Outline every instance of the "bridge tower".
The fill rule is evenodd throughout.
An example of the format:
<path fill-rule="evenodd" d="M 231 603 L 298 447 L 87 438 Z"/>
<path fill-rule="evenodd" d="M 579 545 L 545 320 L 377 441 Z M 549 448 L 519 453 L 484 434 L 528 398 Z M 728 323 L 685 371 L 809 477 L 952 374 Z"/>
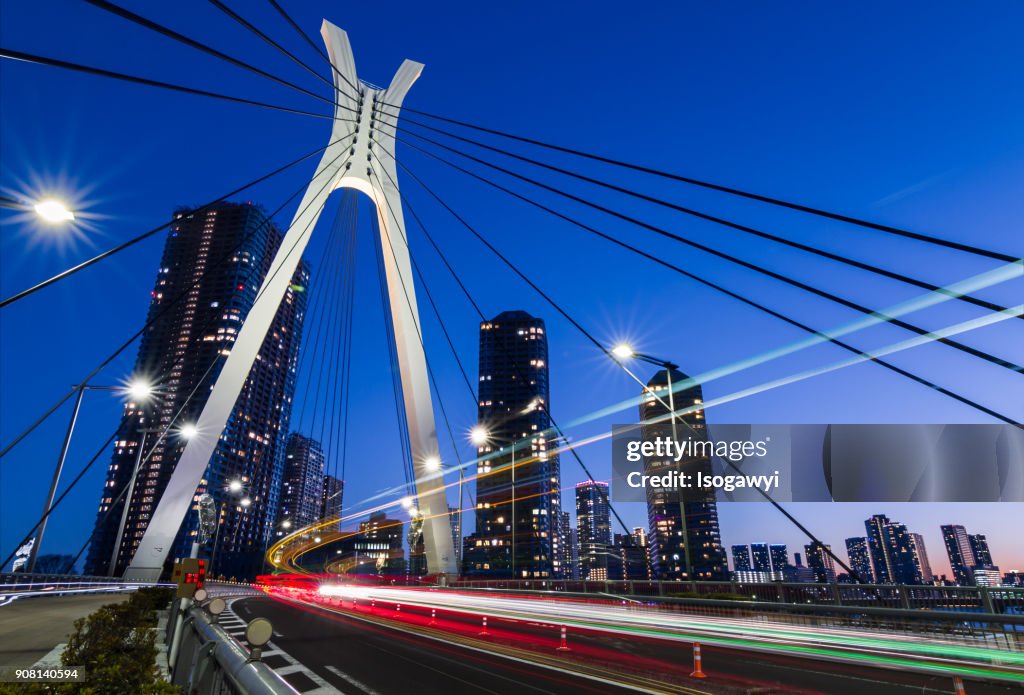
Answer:
<path fill-rule="evenodd" d="M 189 440 L 124 577 L 146 581 L 158 578 L 224 428 L 329 195 L 338 188 L 352 188 L 372 199 L 377 213 L 411 450 L 419 509 L 423 516 L 428 572 L 453 574 L 457 572 L 443 479 L 425 357 L 421 340 L 418 310 L 393 152 L 398 109 L 424 65 L 405 59 L 387 89 L 371 88 L 358 80 L 352 51 L 346 32 L 324 20 L 321 30 L 333 68 L 336 91 L 335 117 L 330 140 L 260 290 L 259 298 L 244 322 L 196 425 L 197 434 Z"/>

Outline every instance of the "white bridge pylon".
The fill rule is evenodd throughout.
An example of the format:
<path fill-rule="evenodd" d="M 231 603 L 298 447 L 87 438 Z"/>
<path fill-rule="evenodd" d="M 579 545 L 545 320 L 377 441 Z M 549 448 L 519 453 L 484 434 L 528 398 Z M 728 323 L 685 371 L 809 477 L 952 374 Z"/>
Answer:
<path fill-rule="evenodd" d="M 373 89 L 358 82 L 353 54 L 346 32 L 325 20 L 320 30 L 335 70 L 336 108 L 331 138 L 260 290 L 260 298 L 248 314 L 196 425 L 197 434 L 189 440 L 124 577 L 139 580 L 157 580 L 257 355 L 290 283 L 328 196 L 339 187 L 359 190 L 373 201 L 378 218 L 413 463 L 419 509 L 424 518 L 423 532 L 429 573 L 457 573 L 443 478 L 436 464 L 439 452 L 425 357 L 420 337 L 418 311 L 393 154 L 397 109 L 424 66 L 405 59 L 387 89 Z M 377 104 L 382 101 L 394 107 L 386 111 Z"/>

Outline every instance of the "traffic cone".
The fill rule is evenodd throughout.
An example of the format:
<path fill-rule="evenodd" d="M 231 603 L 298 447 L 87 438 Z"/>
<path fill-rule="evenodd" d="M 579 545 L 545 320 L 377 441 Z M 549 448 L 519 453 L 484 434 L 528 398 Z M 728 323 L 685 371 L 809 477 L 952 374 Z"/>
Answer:
<path fill-rule="evenodd" d="M 694 671 L 689 676 L 696 678 L 707 678 L 706 674 L 702 670 L 701 644 L 697 643 L 694 643 L 693 652 Z"/>
<path fill-rule="evenodd" d="M 482 620 L 482 630 L 477 634 L 480 636 L 488 636 L 489 634 L 487 627 L 487 617 L 483 615 Z"/>
<path fill-rule="evenodd" d="M 571 651 L 567 643 L 567 627 L 563 625 L 560 630 L 560 643 L 557 649 L 559 651 Z"/>
<path fill-rule="evenodd" d="M 954 676 L 954 689 L 955 695 L 965 695 L 966 691 L 962 679 L 958 676 Z"/>

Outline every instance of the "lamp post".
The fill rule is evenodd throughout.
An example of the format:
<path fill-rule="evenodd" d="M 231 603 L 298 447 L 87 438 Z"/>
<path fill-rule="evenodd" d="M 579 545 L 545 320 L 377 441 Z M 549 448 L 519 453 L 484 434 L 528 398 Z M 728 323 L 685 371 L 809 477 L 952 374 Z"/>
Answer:
<path fill-rule="evenodd" d="M 506 438 L 497 438 L 482 425 L 478 425 L 471 430 L 470 439 L 479 448 L 493 442 L 511 444 L 511 460 L 510 464 L 511 486 L 511 570 L 514 579 L 516 576 L 516 544 L 517 528 L 516 505 L 516 451 L 517 441 L 516 437 Z"/>
<path fill-rule="evenodd" d="M 228 499 L 222 499 L 220 503 L 218 521 L 214 539 L 214 545 L 210 563 L 210 573 L 213 574 L 218 556 L 220 531 L 223 524 Z M 242 481 L 236 478 L 229 481 L 224 489 L 228 493 L 236 496 L 241 495 L 238 504 L 244 508 L 250 506 L 251 500 L 248 495 L 248 491 Z"/>
<path fill-rule="evenodd" d="M 6 196 L 0 195 L 0 207 L 26 211 L 33 211 L 44 221 L 51 224 L 58 224 L 75 220 L 75 214 L 62 202 L 52 198 L 40 200 L 34 203 L 20 200 Z"/>
<path fill-rule="evenodd" d="M 55 495 L 66 459 L 72 437 L 80 411 L 83 398 L 86 391 L 115 391 L 140 401 L 144 401 L 152 397 L 153 387 L 147 382 L 137 379 L 127 386 L 103 386 L 84 384 L 75 386 L 76 395 L 72 413 L 56 464 L 53 476 L 44 507 L 42 519 L 38 527 L 26 567 L 27 573 L 33 573 L 45 532 Z"/>
<path fill-rule="evenodd" d="M 661 359 L 647 354 L 635 352 L 629 344 L 619 344 L 610 351 L 619 360 L 634 359 L 657 366 L 665 370 L 668 393 L 668 406 L 673 440 L 678 442 L 677 422 L 678 418 L 675 405 L 674 390 L 672 379 L 672 371 L 678 369 L 678 365 L 670 361 Z M 680 524 L 684 542 L 684 560 L 688 577 L 692 581 L 693 573 L 690 543 L 687 524 L 685 502 L 680 493 Z M 622 365 L 629 374 L 660 400 L 656 395 L 653 389 L 633 374 L 629 369 Z"/>

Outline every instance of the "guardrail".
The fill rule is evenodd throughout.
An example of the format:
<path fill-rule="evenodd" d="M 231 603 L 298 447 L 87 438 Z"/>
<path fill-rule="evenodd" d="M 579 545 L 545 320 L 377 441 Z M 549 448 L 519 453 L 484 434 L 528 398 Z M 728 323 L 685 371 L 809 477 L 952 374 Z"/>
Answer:
<path fill-rule="evenodd" d="M 168 620 L 167 638 L 169 662 L 172 682 L 190 693 L 194 692 L 206 695 L 296 695 L 297 691 L 261 660 L 259 647 L 248 650 L 217 625 L 217 615 L 224 610 L 224 599 L 214 598 L 195 606 L 189 598 L 174 601 Z M 264 642 L 270 638 L 269 622 Z"/>
<path fill-rule="evenodd" d="M 754 601 L 765 603 L 826 605 L 902 609 L 923 609 L 996 614 L 1024 615 L 1024 587 L 977 587 L 914 585 L 875 585 L 832 583 L 828 584 L 772 582 L 758 583 L 728 582 L 687 582 L 631 580 L 625 581 L 539 580 L 459 580 L 448 583 L 453 587 L 616 594 L 640 597 L 680 597 L 697 598 L 718 595 L 748 596 Z"/>

